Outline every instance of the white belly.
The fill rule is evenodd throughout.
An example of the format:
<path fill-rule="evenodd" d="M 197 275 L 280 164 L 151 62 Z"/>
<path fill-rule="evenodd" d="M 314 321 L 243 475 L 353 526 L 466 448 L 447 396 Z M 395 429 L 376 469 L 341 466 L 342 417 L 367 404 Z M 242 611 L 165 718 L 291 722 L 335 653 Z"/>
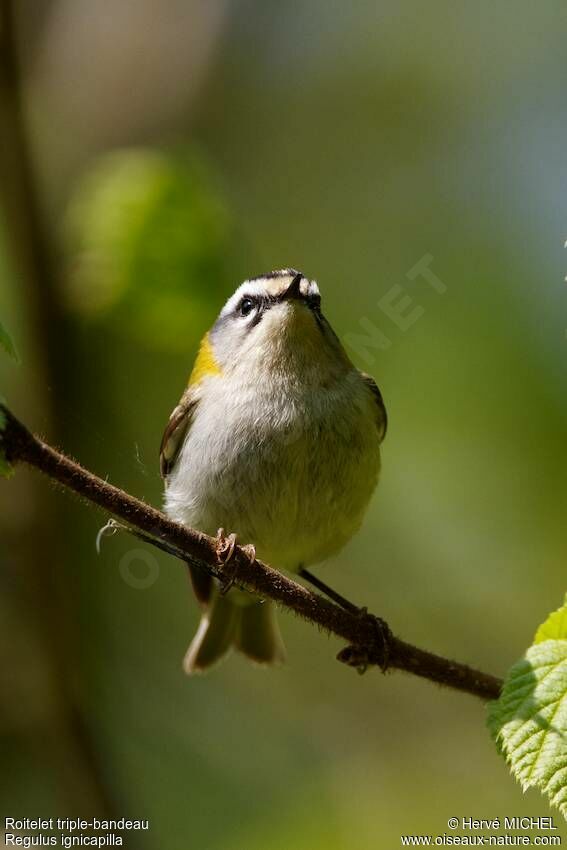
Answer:
<path fill-rule="evenodd" d="M 212 382 L 197 411 L 166 487 L 166 511 L 172 518 L 213 535 L 219 527 L 238 534 L 239 543 L 254 543 L 258 557 L 279 568 L 294 571 L 322 560 L 339 550 L 359 528 L 378 478 L 380 462 L 375 403 L 358 376 L 354 374 L 333 390 L 319 390 L 299 397 L 265 388 L 260 395 L 257 387 L 228 392 L 224 382 Z"/>

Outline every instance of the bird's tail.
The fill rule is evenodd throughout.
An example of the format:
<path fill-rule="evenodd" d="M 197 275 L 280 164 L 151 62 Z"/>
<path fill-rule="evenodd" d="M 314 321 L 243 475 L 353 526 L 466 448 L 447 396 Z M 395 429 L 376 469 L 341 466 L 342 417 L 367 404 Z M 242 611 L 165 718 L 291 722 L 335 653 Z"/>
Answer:
<path fill-rule="evenodd" d="M 250 659 L 261 664 L 273 664 L 285 661 L 285 649 L 273 605 L 269 602 L 260 602 L 243 605 L 231 600 L 230 593 L 225 596 L 215 592 L 203 613 L 198 629 L 185 657 L 183 666 L 187 674 L 205 671 L 223 658 L 233 646 Z"/>

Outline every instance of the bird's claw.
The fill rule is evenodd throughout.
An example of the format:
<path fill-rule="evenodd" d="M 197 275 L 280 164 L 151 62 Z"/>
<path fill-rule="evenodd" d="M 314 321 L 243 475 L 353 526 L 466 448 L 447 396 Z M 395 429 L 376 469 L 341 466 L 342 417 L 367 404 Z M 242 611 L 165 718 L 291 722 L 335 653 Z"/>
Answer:
<path fill-rule="evenodd" d="M 221 595 L 225 595 L 230 590 L 234 583 L 235 578 L 234 571 L 234 556 L 237 543 L 237 535 L 233 533 L 226 535 L 223 528 L 219 528 L 216 537 L 217 540 L 216 551 L 217 560 L 222 567 L 222 576 L 220 580 L 220 591 Z"/>
<path fill-rule="evenodd" d="M 382 619 L 369 613 L 366 607 L 359 609 L 358 614 L 361 619 L 367 621 L 373 629 L 375 637 L 375 647 L 368 647 L 352 645 L 346 647 L 338 653 L 337 660 L 355 668 L 360 674 L 364 674 L 370 664 L 374 663 L 372 657 L 375 653 L 371 650 L 381 648 L 381 658 L 380 667 L 383 674 L 387 671 L 389 664 L 391 643 L 393 635 L 387 623 Z"/>
<path fill-rule="evenodd" d="M 234 584 L 236 576 L 235 570 L 236 564 L 235 557 L 237 543 L 238 545 L 237 535 L 233 533 L 226 535 L 223 528 L 219 528 L 216 538 L 217 542 L 216 549 L 217 560 L 222 567 L 222 577 L 220 581 L 221 586 L 220 591 L 221 595 L 225 595 L 231 589 Z M 239 547 L 251 563 L 256 559 L 256 554 L 255 547 L 251 544 Z"/>

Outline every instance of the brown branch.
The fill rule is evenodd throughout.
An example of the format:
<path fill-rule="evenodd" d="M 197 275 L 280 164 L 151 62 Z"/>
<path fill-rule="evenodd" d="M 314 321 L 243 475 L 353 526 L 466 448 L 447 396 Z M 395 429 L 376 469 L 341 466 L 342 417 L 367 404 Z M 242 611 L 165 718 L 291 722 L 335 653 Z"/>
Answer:
<path fill-rule="evenodd" d="M 268 598 L 293 611 L 301 617 L 348 642 L 349 646 L 339 654 L 338 659 L 353 666 L 371 664 L 405 671 L 448 687 L 486 699 L 497 699 L 503 684 L 500 679 L 462 664 L 420 649 L 392 635 L 385 624 L 364 612 L 352 612 L 323 598 L 256 559 L 252 559 L 244 547 L 236 546 L 229 563 L 223 563 L 218 540 L 172 521 L 159 511 L 94 475 L 32 434 L 5 407 L 0 407 L 6 418 L 3 431 L 0 430 L 0 448 L 10 463 L 24 462 L 36 468 L 55 481 L 125 522 L 133 533 L 139 532 L 154 539 L 156 544 L 180 558 L 204 569 L 221 581 L 234 580 L 238 585 L 259 596 Z"/>

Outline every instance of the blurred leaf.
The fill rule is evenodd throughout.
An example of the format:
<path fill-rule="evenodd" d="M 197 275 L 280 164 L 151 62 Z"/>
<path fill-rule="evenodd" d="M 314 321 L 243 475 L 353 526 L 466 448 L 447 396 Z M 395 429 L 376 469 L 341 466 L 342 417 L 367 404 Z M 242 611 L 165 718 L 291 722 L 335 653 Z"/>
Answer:
<path fill-rule="evenodd" d="M 104 157 L 82 183 L 70 207 L 68 221 L 74 259 L 68 289 L 70 306 L 91 318 L 103 317 L 126 334 L 131 334 L 146 344 L 170 350 L 187 351 L 188 341 L 200 337 L 210 318 L 211 304 L 216 310 L 225 293 L 224 266 L 230 232 L 228 212 L 215 186 L 210 169 L 195 154 L 175 155 L 143 150 L 129 150 Z"/>
<path fill-rule="evenodd" d="M 5 413 L 0 398 L 0 477 L 9 478 L 14 472 L 13 466 L 8 462 L 3 451 L 2 436 L 6 421 Z"/>
<path fill-rule="evenodd" d="M 19 362 L 19 357 L 11 337 L 1 322 L 0 323 L 0 347 L 4 349 L 5 352 L 17 362 Z"/>
<path fill-rule="evenodd" d="M 538 628 L 533 643 L 537 644 L 547 640 L 567 640 L 567 595 L 566 595 L 564 604 L 562 607 L 551 613 L 544 623 Z"/>
<path fill-rule="evenodd" d="M 14 469 L 12 465 L 7 461 L 0 447 L 0 478 L 10 478 L 14 473 Z"/>
<path fill-rule="evenodd" d="M 510 671 L 499 699 L 490 705 L 488 724 L 500 750 L 525 791 L 528 787 L 539 787 L 567 819 L 567 647 L 566 612 L 564 607 L 551 615 L 536 633 L 536 642 Z M 553 640 L 542 637 L 547 634 L 554 635 Z"/>

